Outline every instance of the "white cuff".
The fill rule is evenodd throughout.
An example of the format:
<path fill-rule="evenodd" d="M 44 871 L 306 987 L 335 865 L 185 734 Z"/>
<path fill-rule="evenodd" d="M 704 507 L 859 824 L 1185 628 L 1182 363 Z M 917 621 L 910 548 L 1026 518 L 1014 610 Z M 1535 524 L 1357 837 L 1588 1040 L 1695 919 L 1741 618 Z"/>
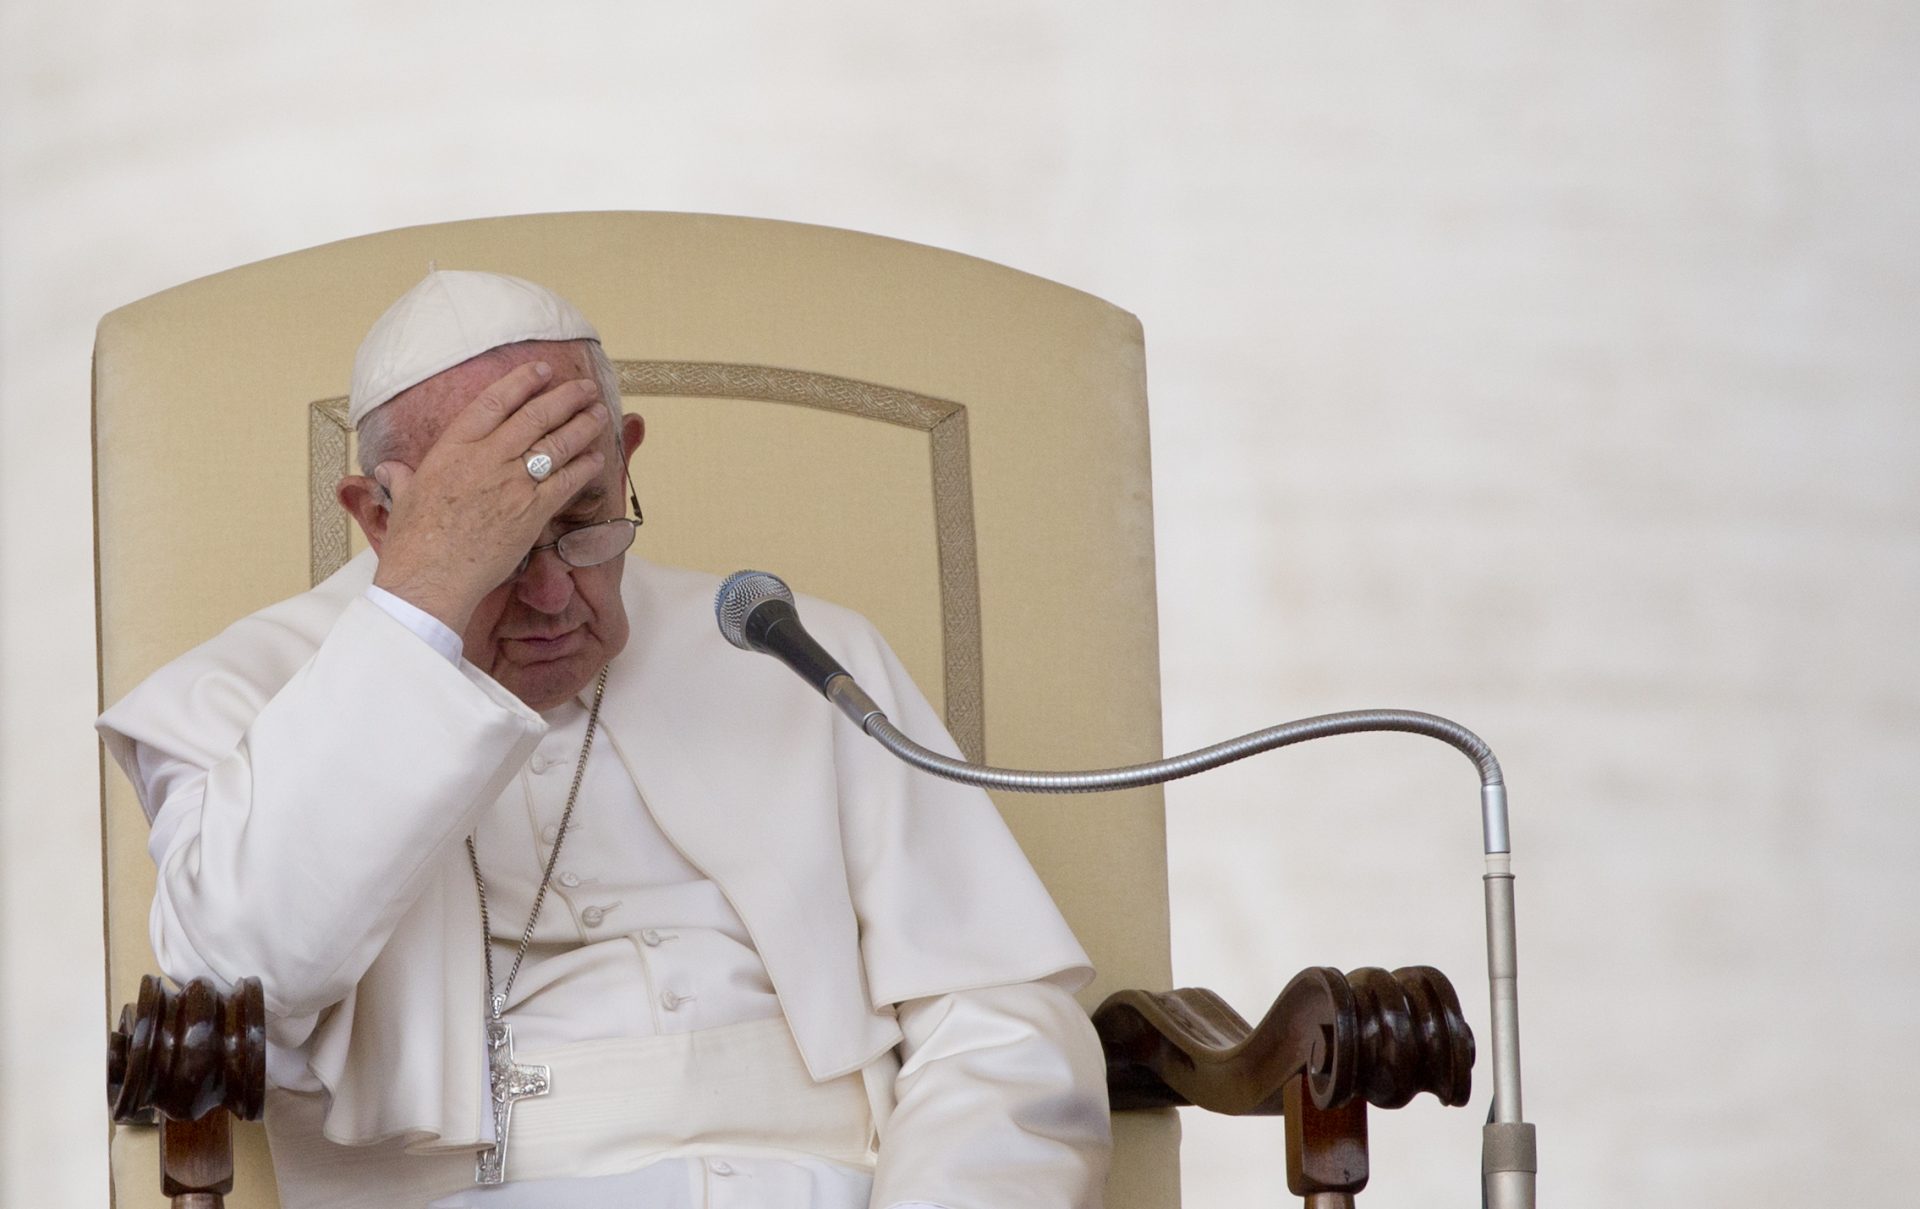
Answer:
<path fill-rule="evenodd" d="M 457 667 L 463 655 L 463 640 L 442 621 L 402 598 L 375 585 L 369 585 L 365 593 L 367 598 Z"/>

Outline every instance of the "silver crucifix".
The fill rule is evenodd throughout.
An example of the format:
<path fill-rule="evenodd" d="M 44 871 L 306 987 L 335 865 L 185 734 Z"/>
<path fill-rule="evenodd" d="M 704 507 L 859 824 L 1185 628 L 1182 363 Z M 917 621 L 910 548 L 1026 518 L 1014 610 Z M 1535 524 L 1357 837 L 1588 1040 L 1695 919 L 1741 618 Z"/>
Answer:
<path fill-rule="evenodd" d="M 538 1064 L 515 1064 L 511 1027 L 495 1015 L 486 1022 L 488 1073 L 496 1135 L 493 1146 L 479 1154 L 476 1172 L 476 1181 L 484 1186 L 504 1183 L 506 1150 L 513 1105 L 521 1099 L 547 1095 L 550 1090 L 550 1067 Z"/>

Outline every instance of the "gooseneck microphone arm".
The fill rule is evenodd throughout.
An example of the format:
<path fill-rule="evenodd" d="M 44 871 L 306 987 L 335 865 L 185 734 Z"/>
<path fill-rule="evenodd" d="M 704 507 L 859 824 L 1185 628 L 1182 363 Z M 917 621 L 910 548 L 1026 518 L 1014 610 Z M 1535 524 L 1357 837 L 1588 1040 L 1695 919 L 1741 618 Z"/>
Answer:
<path fill-rule="evenodd" d="M 1490 1209 L 1531 1209 L 1537 1165 L 1533 1126 L 1523 1121 L 1518 1037 L 1516 928 L 1506 792 L 1498 761 L 1482 739 L 1456 722 L 1425 712 L 1385 709 L 1340 712 L 1289 722 L 1180 755 L 1148 763 L 1084 772 L 1044 772 L 979 766 L 939 754 L 907 738 L 847 674 L 828 679 L 823 691 L 855 724 L 901 760 L 932 775 L 979 787 L 1031 793 L 1079 793 L 1135 788 L 1189 776 L 1259 753 L 1327 736 L 1367 732 L 1402 732 L 1424 735 L 1448 743 L 1475 761 L 1480 773 L 1485 866 L 1484 880 L 1494 1084 L 1493 1119 L 1483 1130 L 1483 1175 Z"/>
<path fill-rule="evenodd" d="M 867 693 L 803 630 L 786 584 L 766 572 L 740 571 L 725 580 L 715 600 L 721 632 L 737 647 L 775 655 L 801 675 L 868 735 L 901 760 L 932 775 L 983 788 L 1030 793 L 1082 793 L 1137 788 L 1191 776 L 1268 750 L 1334 735 L 1370 732 L 1399 732 L 1423 735 L 1449 744 L 1473 760 L 1480 774 L 1486 921 L 1494 1078 L 1492 1118 L 1483 1131 L 1483 1182 L 1486 1204 L 1494 1209 L 1533 1209 L 1537 1167 L 1534 1126 L 1523 1121 L 1518 1043 L 1517 947 L 1506 790 L 1500 765 L 1487 744 L 1472 731 L 1448 719 L 1419 711 L 1376 709 L 1327 714 L 1277 725 L 1174 757 L 1102 770 L 1062 772 L 1006 769 L 972 764 L 928 749 L 902 733 Z"/>

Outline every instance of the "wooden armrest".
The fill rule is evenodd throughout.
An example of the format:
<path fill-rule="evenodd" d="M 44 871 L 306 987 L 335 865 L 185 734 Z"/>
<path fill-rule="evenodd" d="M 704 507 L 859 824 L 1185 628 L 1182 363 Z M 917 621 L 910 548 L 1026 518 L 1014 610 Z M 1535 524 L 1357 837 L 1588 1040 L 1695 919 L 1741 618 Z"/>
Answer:
<path fill-rule="evenodd" d="M 264 997 L 259 979 L 248 978 L 224 996 L 207 980 L 197 979 L 175 992 L 158 977 L 144 976 L 137 1003 L 125 1006 L 108 1046 L 108 1095 L 115 1121 L 147 1123 L 160 1116 L 162 1190 L 177 1209 L 219 1209 L 233 1185 L 231 1118 L 258 1119 L 264 1108 L 266 1051 Z"/>
<path fill-rule="evenodd" d="M 1450 1106 L 1465 1106 L 1469 1097 L 1475 1044 L 1451 983 L 1430 967 L 1363 968 L 1346 975 L 1328 967 L 1306 969 L 1287 984 L 1258 1026 L 1252 1027 L 1217 995 L 1200 987 L 1161 992 L 1126 990 L 1110 996 L 1092 1017 L 1107 1059 L 1110 1097 L 1115 1110 L 1191 1105 L 1229 1115 L 1285 1115 L 1289 1189 L 1315 1206 L 1347 1206 L 1368 1178 L 1365 1108 L 1400 1108 L 1424 1090 Z"/>

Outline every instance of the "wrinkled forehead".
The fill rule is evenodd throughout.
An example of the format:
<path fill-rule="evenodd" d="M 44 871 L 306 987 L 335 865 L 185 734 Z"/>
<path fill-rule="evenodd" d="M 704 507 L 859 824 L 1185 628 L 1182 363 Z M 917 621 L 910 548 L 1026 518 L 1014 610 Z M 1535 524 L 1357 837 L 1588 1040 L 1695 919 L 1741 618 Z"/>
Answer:
<path fill-rule="evenodd" d="M 390 421 L 400 432 L 410 448 L 422 450 L 431 445 L 457 413 L 492 385 L 521 365 L 542 360 L 553 366 L 553 383 L 594 376 L 585 341 L 552 342 L 530 341 L 496 347 L 460 363 L 405 390 L 384 406 L 392 411 Z"/>

